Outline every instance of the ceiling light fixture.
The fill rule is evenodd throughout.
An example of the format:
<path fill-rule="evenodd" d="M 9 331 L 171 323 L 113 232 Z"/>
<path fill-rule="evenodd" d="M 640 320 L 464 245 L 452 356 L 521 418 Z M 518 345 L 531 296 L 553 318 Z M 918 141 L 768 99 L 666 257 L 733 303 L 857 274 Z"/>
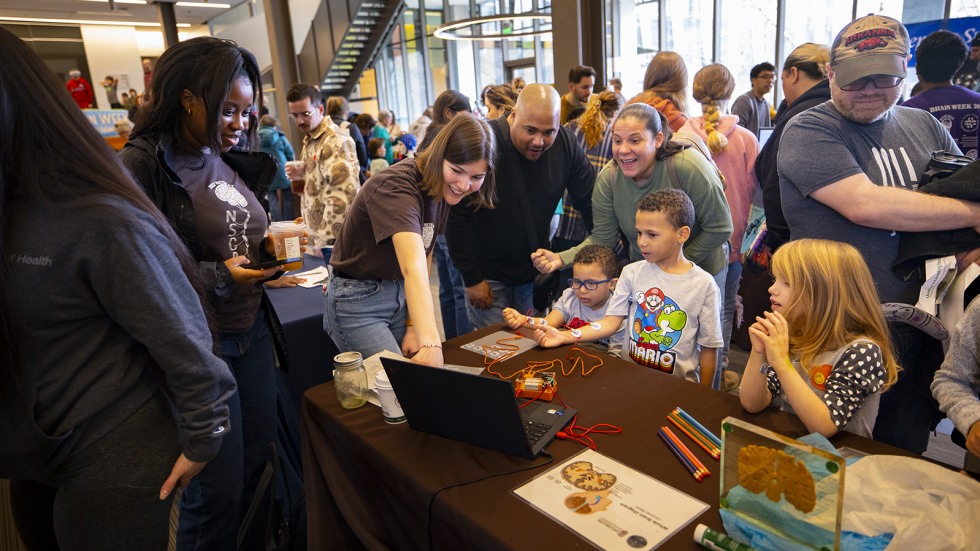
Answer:
<path fill-rule="evenodd" d="M 62 24 L 71 26 L 88 25 L 125 26 L 129 27 L 160 27 L 160 23 L 146 22 L 112 21 L 102 20 L 64 19 L 33 18 L 12 17 L 0 16 L 0 21 L 6 21 L 24 23 Z M 188 28 L 192 25 L 184 23 L 179 23 L 175 26 L 183 28 Z"/>
<path fill-rule="evenodd" d="M 114 4 L 123 4 L 144 5 L 148 4 L 146 0 L 114 0 Z M 80 1 L 91 2 L 108 3 L 110 0 L 82 0 Z"/>
<path fill-rule="evenodd" d="M 231 8 L 231 4 L 221 3 L 199 2 L 180 1 L 176 2 L 176 6 L 181 7 L 213 8 L 222 9 L 226 9 Z"/>
<path fill-rule="evenodd" d="M 441 25 L 434 33 L 435 37 L 447 40 L 467 40 L 471 41 L 482 40 L 501 40 L 540 36 L 551 34 L 552 30 L 538 30 L 530 29 L 513 32 L 503 31 L 499 34 L 473 34 L 473 27 L 488 23 L 511 21 L 538 21 L 551 24 L 552 18 L 551 14 L 526 13 L 524 14 L 505 14 L 467 19 Z M 453 32 L 470 26 L 470 34 L 458 34 Z"/>

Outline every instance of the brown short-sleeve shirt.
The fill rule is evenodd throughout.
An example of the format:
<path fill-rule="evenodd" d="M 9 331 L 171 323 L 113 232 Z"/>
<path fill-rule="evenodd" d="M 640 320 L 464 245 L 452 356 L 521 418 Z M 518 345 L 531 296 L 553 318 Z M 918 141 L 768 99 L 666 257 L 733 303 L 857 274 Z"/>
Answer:
<path fill-rule="evenodd" d="M 421 235 L 427 255 L 435 244 L 435 236 L 443 232 L 449 212 L 450 205 L 441 200 L 434 201 L 420 190 L 422 176 L 413 158 L 395 164 L 367 180 L 356 195 L 341 229 L 331 259 L 334 270 L 358 279 L 403 279 L 391 237 L 398 232 L 413 232 Z"/>

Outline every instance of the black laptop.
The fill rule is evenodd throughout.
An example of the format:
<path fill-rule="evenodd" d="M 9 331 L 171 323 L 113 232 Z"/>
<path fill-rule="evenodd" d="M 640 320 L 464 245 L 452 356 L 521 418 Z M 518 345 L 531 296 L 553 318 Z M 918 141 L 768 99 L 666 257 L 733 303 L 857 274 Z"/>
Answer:
<path fill-rule="evenodd" d="M 446 369 L 436 368 L 382 356 L 381 360 L 395 393 L 411 427 L 416 430 L 525 458 L 534 458 L 575 415 L 576 410 L 549 402 L 535 401 L 521 407 L 526 401 L 517 401 L 512 382 Z"/>

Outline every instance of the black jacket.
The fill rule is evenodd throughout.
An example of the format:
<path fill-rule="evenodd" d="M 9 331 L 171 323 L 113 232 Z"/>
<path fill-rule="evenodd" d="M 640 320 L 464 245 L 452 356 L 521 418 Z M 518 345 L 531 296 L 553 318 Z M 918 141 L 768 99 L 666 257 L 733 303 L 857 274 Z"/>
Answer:
<path fill-rule="evenodd" d="M 173 135 L 159 137 L 139 136 L 130 140 L 119 153 L 120 158 L 136 182 L 163 213 L 198 263 L 199 271 L 205 288 L 210 294 L 221 295 L 231 291 L 235 284 L 227 268 L 223 263 L 204 261 L 202 248 L 196 235 L 191 199 L 179 177 L 173 169 Z M 267 153 L 233 150 L 222 154 L 222 158 L 241 178 L 262 204 L 264 211 L 268 211 L 266 195 L 278 169 L 277 161 Z M 289 369 L 282 329 L 274 310 L 263 291 L 262 304 L 267 313 L 277 354 L 284 372 Z M 264 247 L 260 247 L 260 261 L 274 260 L 266 254 Z"/>
<path fill-rule="evenodd" d="M 906 280 L 923 267 L 923 263 L 928 259 L 952 255 L 980 248 L 980 235 L 973 227 L 953 230 L 915 232 L 902 232 L 898 256 L 892 266 L 893 273 L 901 279 Z M 950 198 L 971 201 L 980 201 L 980 161 L 974 161 L 946 178 L 935 180 L 922 187 L 917 191 Z"/>
<path fill-rule="evenodd" d="M 770 137 L 758 155 L 755 162 L 755 172 L 762 190 L 767 230 L 766 243 L 772 252 L 790 239 L 790 231 L 782 210 L 777 165 L 778 148 L 781 134 L 787 123 L 798 114 L 830 99 L 829 80 L 825 79 L 809 89 L 797 99 L 794 103 L 779 114 L 776 125 Z"/>
<path fill-rule="evenodd" d="M 355 145 L 355 150 L 358 161 L 359 171 L 359 179 L 362 184 L 366 181 L 366 176 L 365 171 L 369 170 L 370 158 L 366 149 L 365 140 L 358 127 L 355 124 L 351 123 L 347 126 L 347 130 Z M 331 119 L 336 125 L 340 126 L 346 121 L 340 117 L 331 117 Z"/>
<path fill-rule="evenodd" d="M 538 273 L 530 259 L 531 253 L 538 248 L 547 248 L 549 225 L 558 203 L 566 191 L 573 207 L 579 210 L 587 228 L 592 229 L 592 191 L 595 179 L 595 172 L 584 151 L 570 130 L 560 126 L 554 144 L 535 161 L 529 161 L 520 154 L 510 140 L 510 127 L 505 117 L 489 122 L 497 141 L 497 158 L 494 164 L 496 188 L 495 208 L 474 210 L 467 202 L 451 209 L 446 234 L 451 258 L 463 277 L 466 286 L 473 286 L 485 280 L 494 280 L 510 285 L 530 283 Z M 521 193 L 526 194 L 530 214 L 522 205 Z M 531 235 L 537 238 L 531 244 Z"/>

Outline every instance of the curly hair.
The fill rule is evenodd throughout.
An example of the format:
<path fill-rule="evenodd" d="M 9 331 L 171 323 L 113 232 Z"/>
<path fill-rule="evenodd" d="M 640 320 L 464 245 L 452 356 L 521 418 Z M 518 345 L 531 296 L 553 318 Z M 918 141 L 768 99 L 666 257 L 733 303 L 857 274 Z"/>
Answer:
<path fill-rule="evenodd" d="M 610 123 L 618 113 L 622 105 L 622 97 L 614 92 L 604 91 L 591 95 L 585 111 L 578 119 L 580 128 L 585 138 L 586 149 L 591 149 L 601 142 Z"/>
<path fill-rule="evenodd" d="M 591 244 L 585 246 L 576 253 L 573 260 L 573 264 L 597 264 L 605 277 L 610 279 L 618 277 L 620 273 L 620 267 L 614 250 L 608 246 L 597 244 Z"/>
<path fill-rule="evenodd" d="M 686 226 L 693 229 L 695 222 L 695 210 L 692 202 L 688 195 L 680 190 L 671 188 L 654 191 L 643 197 L 637 204 L 636 208 L 637 212 L 662 212 L 673 227 L 677 229 Z"/>

